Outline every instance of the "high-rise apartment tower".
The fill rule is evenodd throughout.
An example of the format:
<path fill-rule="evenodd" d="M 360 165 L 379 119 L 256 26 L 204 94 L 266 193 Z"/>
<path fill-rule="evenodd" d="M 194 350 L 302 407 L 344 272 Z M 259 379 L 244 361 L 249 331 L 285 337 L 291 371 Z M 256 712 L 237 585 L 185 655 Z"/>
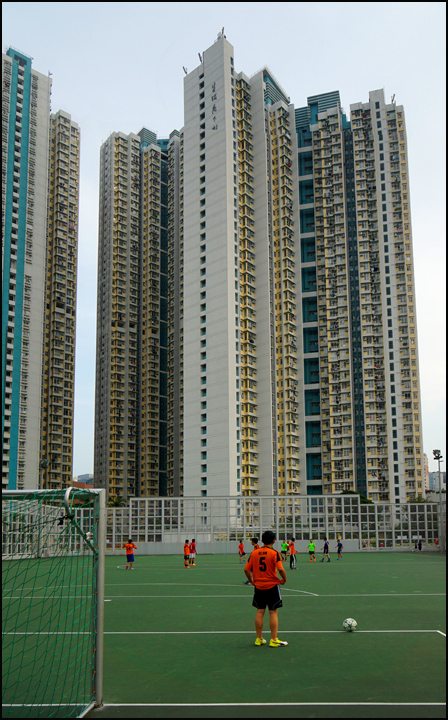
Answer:
<path fill-rule="evenodd" d="M 62 110 L 50 117 L 51 79 L 32 69 L 31 58 L 11 48 L 2 57 L 2 405 L 3 460 L 2 473 L 2 488 L 25 489 L 45 486 L 64 487 L 72 474 L 73 394 L 75 320 L 79 145 L 79 129 Z"/>
<path fill-rule="evenodd" d="M 175 297 L 179 287 L 173 276 L 180 261 L 175 259 L 174 232 L 178 233 L 178 208 L 179 142 L 178 133 L 174 132 L 169 140 L 158 140 L 154 133 L 143 127 L 139 134 L 113 133 L 102 146 L 100 158 L 100 200 L 95 429 L 95 484 L 106 488 L 111 495 L 127 499 L 134 496 L 165 495 L 179 492 L 179 474 L 173 479 L 174 460 L 172 450 L 174 438 L 179 436 L 179 418 L 174 416 L 174 407 L 178 407 L 179 383 L 174 382 L 174 368 L 179 365 L 178 339 L 178 331 L 173 322 Z"/>
<path fill-rule="evenodd" d="M 404 109 L 393 101 L 386 103 L 383 91 L 371 92 L 367 103 L 351 105 L 351 122 L 345 117 L 337 91 L 309 98 L 307 107 L 297 109 L 267 68 L 250 78 L 235 71 L 233 48 L 222 35 L 203 55 L 201 65 L 185 78 L 185 127 L 181 134 L 181 211 L 183 404 L 183 486 L 185 495 L 327 493 L 357 489 L 377 501 L 402 501 L 422 494 L 423 460 L 409 185 Z"/>
<path fill-rule="evenodd" d="M 108 462 L 111 487 L 131 494 L 182 493 L 186 496 L 324 494 L 356 489 L 376 501 L 404 501 L 423 494 L 423 460 L 409 181 L 404 110 L 393 101 L 386 103 L 383 90 L 370 93 L 368 102 L 351 105 L 349 120 L 342 109 L 338 91 L 309 97 L 306 107 L 295 108 L 285 91 L 266 67 L 250 78 L 235 69 L 233 48 L 221 32 L 214 44 L 200 56 L 201 64 L 184 78 L 184 127 L 165 145 L 154 136 L 114 136 L 102 150 L 103 167 L 109 157 L 108 181 L 102 170 L 100 225 L 99 327 L 96 422 L 105 439 L 97 444 L 106 482 Z M 121 443 L 134 445 L 137 468 L 134 485 L 130 483 L 129 458 Z M 109 256 L 116 244 L 121 245 L 123 267 Z M 132 379 L 127 387 L 115 385 L 117 374 Z M 137 415 L 134 444 L 130 410 Z M 120 157 L 117 137 L 129 148 Z M 107 244 L 101 223 L 108 221 Z"/>

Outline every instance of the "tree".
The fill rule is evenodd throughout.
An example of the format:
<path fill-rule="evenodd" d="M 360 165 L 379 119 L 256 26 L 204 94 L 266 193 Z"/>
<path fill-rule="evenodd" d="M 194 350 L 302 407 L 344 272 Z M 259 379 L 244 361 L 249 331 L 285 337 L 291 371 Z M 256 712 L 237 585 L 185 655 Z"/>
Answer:
<path fill-rule="evenodd" d="M 110 507 L 123 507 L 126 505 L 125 504 L 122 498 L 118 495 L 113 495 L 115 496 L 110 496 L 108 503 L 109 508 Z"/>
<path fill-rule="evenodd" d="M 361 504 L 374 504 L 372 500 L 368 499 L 367 497 L 356 491 L 347 490 L 343 490 L 341 495 L 359 495 Z"/>

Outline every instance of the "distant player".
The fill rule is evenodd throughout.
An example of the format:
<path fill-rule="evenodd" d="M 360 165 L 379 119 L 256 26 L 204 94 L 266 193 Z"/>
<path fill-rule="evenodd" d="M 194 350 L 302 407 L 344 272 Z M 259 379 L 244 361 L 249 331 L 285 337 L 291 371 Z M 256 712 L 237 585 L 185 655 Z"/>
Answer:
<path fill-rule="evenodd" d="M 288 645 L 287 641 L 280 641 L 277 636 L 278 628 L 278 608 L 282 607 L 282 599 L 280 594 L 279 585 L 285 584 L 287 578 L 282 563 L 280 554 L 274 549 L 275 534 L 269 530 L 263 533 L 262 537 L 263 547 L 252 552 L 245 566 L 246 577 L 255 588 L 252 605 L 257 609 L 255 621 L 255 626 L 257 637 L 254 645 L 260 646 L 265 644 L 266 640 L 262 637 L 263 623 L 266 605 L 269 609 L 271 638 L 269 647 L 280 647 Z M 276 575 L 278 571 L 280 578 Z"/>
<path fill-rule="evenodd" d="M 184 565 L 187 570 L 189 568 L 190 550 L 189 540 L 187 539 L 184 544 Z"/>
<path fill-rule="evenodd" d="M 133 550 L 138 548 L 136 547 L 132 540 L 133 539 L 129 539 L 127 543 L 123 545 L 123 548 L 125 548 L 127 561 L 126 569 L 130 568 L 131 570 L 135 569 L 132 566 L 134 561 L 134 557 Z"/>
<path fill-rule="evenodd" d="M 307 547 L 309 554 L 310 561 L 311 563 L 314 559 L 314 563 L 316 561 L 315 554 L 315 544 L 311 539 Z"/>
<path fill-rule="evenodd" d="M 342 559 L 342 553 L 343 545 L 340 538 L 339 540 L 338 538 L 337 544 L 337 548 L 338 558 L 336 559 Z"/>
<path fill-rule="evenodd" d="M 286 540 L 281 542 L 281 554 L 282 560 L 286 561 L 287 557 L 288 547 L 288 543 Z"/>
<path fill-rule="evenodd" d="M 420 554 L 422 551 L 422 542 L 423 541 L 419 540 L 418 545 L 418 550 Z"/>
<path fill-rule="evenodd" d="M 241 541 L 238 547 L 239 553 L 239 558 L 240 558 L 239 562 L 241 563 L 246 556 L 246 553 L 244 549 L 244 545 L 242 541 Z"/>
<path fill-rule="evenodd" d="M 325 558 L 326 555 L 327 559 L 327 562 L 330 562 L 329 547 L 329 542 L 327 537 L 324 542 L 324 546 L 320 549 L 323 551 L 323 556 L 321 560 L 321 562 L 324 562 Z"/>
<path fill-rule="evenodd" d="M 258 537 L 254 537 L 250 539 L 253 547 L 252 553 L 255 549 L 256 550 L 260 549 L 260 545 L 258 543 Z M 249 580 L 245 580 L 243 584 L 249 585 L 250 583 L 250 581 Z"/>
<path fill-rule="evenodd" d="M 195 543 L 195 539 L 193 539 L 191 543 L 189 545 L 189 552 L 190 550 L 189 557 L 189 563 L 190 567 L 195 565 L 194 559 L 195 561 L 196 548 Z"/>
<path fill-rule="evenodd" d="M 288 545 L 289 549 L 290 561 L 290 568 L 291 570 L 296 569 L 296 552 L 294 543 L 296 538 L 292 538 L 290 543 Z"/>

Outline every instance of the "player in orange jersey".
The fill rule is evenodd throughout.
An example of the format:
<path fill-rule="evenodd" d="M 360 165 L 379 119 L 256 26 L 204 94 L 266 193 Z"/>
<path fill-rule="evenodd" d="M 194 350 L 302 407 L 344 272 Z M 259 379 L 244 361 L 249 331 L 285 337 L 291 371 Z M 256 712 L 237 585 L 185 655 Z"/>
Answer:
<path fill-rule="evenodd" d="M 127 561 L 126 570 L 130 565 L 130 569 L 133 570 L 132 566 L 134 561 L 133 549 L 137 549 L 137 545 L 136 547 L 132 540 L 133 539 L 129 539 L 127 543 L 123 545 L 123 549 L 124 547 L 126 549 L 126 553 Z"/>
<path fill-rule="evenodd" d="M 258 537 L 254 537 L 250 539 L 253 547 L 253 550 L 257 550 L 260 549 L 260 545 L 258 543 Z M 248 580 L 247 580 L 243 582 L 243 584 L 250 585 L 250 581 Z"/>
<path fill-rule="evenodd" d="M 185 542 L 184 547 L 184 565 L 187 570 L 189 567 L 190 547 L 188 538 Z"/>
<path fill-rule="evenodd" d="M 253 550 L 257 550 L 260 549 L 260 545 L 258 543 L 258 537 L 255 537 L 251 538 L 251 543 L 253 547 Z"/>
<path fill-rule="evenodd" d="M 271 634 L 270 647 L 278 647 L 285 646 L 289 643 L 277 639 L 278 625 L 278 608 L 282 606 L 282 600 L 278 586 L 285 584 L 287 579 L 280 555 L 273 547 L 276 538 L 274 533 L 269 530 L 263 533 L 262 537 L 263 547 L 252 552 L 245 566 L 246 577 L 255 588 L 252 606 L 257 608 L 255 623 L 257 638 L 254 645 L 260 646 L 266 643 L 262 635 L 264 617 L 266 606 L 268 606 L 270 615 L 270 626 Z M 276 575 L 278 571 L 280 578 Z"/>
<path fill-rule="evenodd" d="M 189 558 L 189 565 L 191 566 L 195 565 L 195 561 L 194 563 L 196 551 L 195 539 L 193 539 L 191 543 L 189 545 L 189 553 L 190 551 Z"/>
<path fill-rule="evenodd" d="M 238 547 L 239 553 L 240 563 L 243 562 L 243 559 L 246 555 L 246 551 L 245 553 L 243 541 L 241 541 Z"/>

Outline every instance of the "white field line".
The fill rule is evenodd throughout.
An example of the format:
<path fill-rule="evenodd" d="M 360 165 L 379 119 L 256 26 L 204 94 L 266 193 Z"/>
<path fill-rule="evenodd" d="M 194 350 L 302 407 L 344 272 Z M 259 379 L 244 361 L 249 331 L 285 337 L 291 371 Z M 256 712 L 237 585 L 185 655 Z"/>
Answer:
<path fill-rule="evenodd" d="M 223 583 L 219 584 L 213 583 L 194 583 L 186 585 L 186 583 L 163 583 L 165 582 L 132 583 L 132 587 L 143 586 L 159 586 L 202 587 L 229 587 L 240 588 L 243 581 L 237 584 Z M 42 590 L 58 588 L 69 588 L 73 586 L 69 585 L 49 585 L 51 586 L 35 587 L 25 587 L 21 590 Z M 105 583 L 105 587 L 123 587 L 123 583 Z M 295 592 L 305 592 L 307 591 L 295 590 Z M 283 589 L 291 590 L 291 588 L 285 588 L 282 586 Z M 314 593 L 306 593 L 312 595 Z"/>
<path fill-rule="evenodd" d="M 102 708 L 117 707 L 144 707 L 153 708 L 164 707 L 169 708 L 180 707 L 178 708 L 191 707 L 205 708 L 212 707 L 266 707 L 264 706 L 277 707 L 291 706 L 294 707 L 318 707 L 322 706 L 329 707 L 344 707 L 348 706 L 353 707 L 363 706 L 394 707 L 436 707 L 445 706 L 445 703 L 425 702 L 416 703 L 368 702 L 334 702 L 330 703 L 320 702 L 313 703 L 309 702 L 295 703 L 279 702 L 277 703 L 155 703 L 151 704 L 147 703 L 104 703 Z M 38 706 L 30 704 L 3 704 L 4 708 L 25 707 L 70 707 L 73 705 L 61 704 L 47 704 L 43 703 Z"/>
<path fill-rule="evenodd" d="M 370 702 L 340 702 L 326 703 L 322 702 L 310 703 L 295 703 L 279 702 L 277 703 L 188 703 L 173 703 L 167 704 L 163 703 L 155 704 L 111 704 L 105 703 L 102 707 L 168 707 L 242 707 L 263 707 L 268 706 L 272 707 L 285 706 L 299 707 L 304 706 L 310 707 L 319 706 L 335 707 L 358 706 L 380 706 L 405 707 L 409 706 L 414 707 L 433 707 L 445 706 L 445 703 L 398 703 L 386 702 L 382 703 Z"/>
<path fill-rule="evenodd" d="M 414 593 L 397 593 L 393 592 L 384 594 L 335 594 L 321 595 L 313 594 L 287 588 L 281 587 L 282 589 L 300 593 L 288 597 L 305 598 L 313 597 L 320 598 L 336 598 L 340 597 L 353 598 L 388 597 L 388 598 L 401 597 L 435 597 L 446 596 L 446 593 L 422 593 L 418 590 L 418 595 Z M 206 599 L 227 598 L 231 599 L 236 598 L 245 598 L 250 597 L 247 593 L 242 595 L 198 595 L 194 594 L 188 595 L 107 595 L 106 598 L 117 599 L 165 599 L 188 598 L 193 599 L 197 598 Z M 5 596 L 1 599 L 6 600 L 18 599 L 19 600 L 38 600 L 43 599 L 48 600 L 50 596 L 29 595 L 25 596 Z M 87 594 L 82 594 L 78 595 L 58 595 L 58 599 L 76 599 L 83 598 L 87 599 L 91 596 Z"/>
<path fill-rule="evenodd" d="M 434 564 L 444 564 L 444 557 L 438 556 L 431 557 L 427 556 L 425 558 L 421 557 L 419 561 L 415 560 L 413 554 L 409 552 L 408 560 L 394 560 L 387 563 L 387 565 L 404 565 L 415 562 L 422 562 Z M 364 560 L 352 561 L 342 557 L 338 564 L 342 565 L 344 559 L 346 559 L 346 564 L 355 565 L 365 564 L 366 554 L 355 553 L 347 553 L 348 557 L 358 554 Z M 181 556 L 164 556 L 172 558 L 172 563 L 164 562 L 160 565 L 164 567 L 173 567 L 174 562 L 183 570 L 183 555 Z M 209 561 L 201 562 L 196 555 L 195 567 L 210 569 L 219 569 L 216 564 Z M 308 554 L 304 557 L 296 552 L 296 559 L 303 568 L 313 564 L 309 562 Z M 247 561 L 239 562 L 232 559 L 223 565 L 229 565 L 229 567 L 223 567 L 220 569 L 234 569 L 239 566 L 244 566 Z M 163 557 L 154 555 L 139 555 L 135 554 L 135 557 L 142 562 L 147 560 L 148 558 Z M 116 561 L 120 561 L 120 556 L 106 555 L 106 559 L 110 558 L 109 562 L 112 564 Z M 371 560 L 368 565 L 386 565 L 384 562 L 378 562 Z M 337 551 L 330 554 L 338 562 L 337 557 Z M 321 558 L 322 552 L 316 552 L 316 555 Z M 282 560 L 282 563 L 288 564 L 289 556 L 287 561 Z M 120 566 L 126 567 L 123 560 Z M 223 555 L 217 555 L 214 557 L 226 557 Z M 373 551 L 368 557 L 373 557 Z M 402 553 L 398 554 L 403 557 Z M 318 562 L 317 557 L 315 562 Z M 156 566 L 154 569 L 158 569 Z"/>
<path fill-rule="evenodd" d="M 246 631 L 105 631 L 103 635 L 189 635 L 210 634 L 214 635 L 221 634 L 239 635 L 244 634 L 249 634 L 253 635 L 255 631 L 250 630 Z M 417 634 L 421 633 L 430 634 L 438 634 L 445 636 L 441 631 L 437 630 L 356 630 L 355 634 Z M 92 633 L 84 631 L 79 632 L 65 631 L 37 631 L 35 632 L 8 632 L 2 634 L 4 635 L 29 636 L 38 635 L 91 635 Z M 345 630 L 281 630 L 282 634 L 347 634 Z"/>
<path fill-rule="evenodd" d="M 140 565 L 133 568 L 133 572 L 137 571 L 140 576 L 143 572 L 147 574 L 163 574 L 166 570 L 173 571 L 178 570 L 180 575 L 185 575 L 185 566 L 177 568 L 169 565 L 161 566 Z M 197 567 L 191 568 L 189 574 L 193 575 L 203 569 L 207 570 L 207 576 L 211 571 L 220 573 L 229 572 L 234 572 L 239 569 L 232 567 L 208 567 L 200 566 L 199 571 Z M 309 571 L 318 569 L 313 565 L 309 569 L 307 565 L 297 565 L 295 570 L 302 570 L 304 575 Z M 410 566 L 405 563 L 392 563 L 387 565 L 387 569 L 392 565 L 399 565 L 407 568 Z M 346 565 L 347 569 L 359 565 L 366 565 L 363 563 L 351 563 Z M 124 564 L 123 566 L 116 566 L 116 569 L 121 569 L 126 572 Z M 244 567 L 242 563 L 241 572 L 244 578 Z M 384 566 L 382 563 L 372 563 L 372 564 Z M 290 570 L 287 566 L 284 571 L 288 572 Z M 111 572 L 107 567 L 106 572 Z M 336 561 L 329 563 L 333 565 Z M 438 563 L 431 563 L 437 566 Z M 445 569 L 445 566 L 439 565 Z M 128 574 L 131 572 L 128 569 Z"/>

